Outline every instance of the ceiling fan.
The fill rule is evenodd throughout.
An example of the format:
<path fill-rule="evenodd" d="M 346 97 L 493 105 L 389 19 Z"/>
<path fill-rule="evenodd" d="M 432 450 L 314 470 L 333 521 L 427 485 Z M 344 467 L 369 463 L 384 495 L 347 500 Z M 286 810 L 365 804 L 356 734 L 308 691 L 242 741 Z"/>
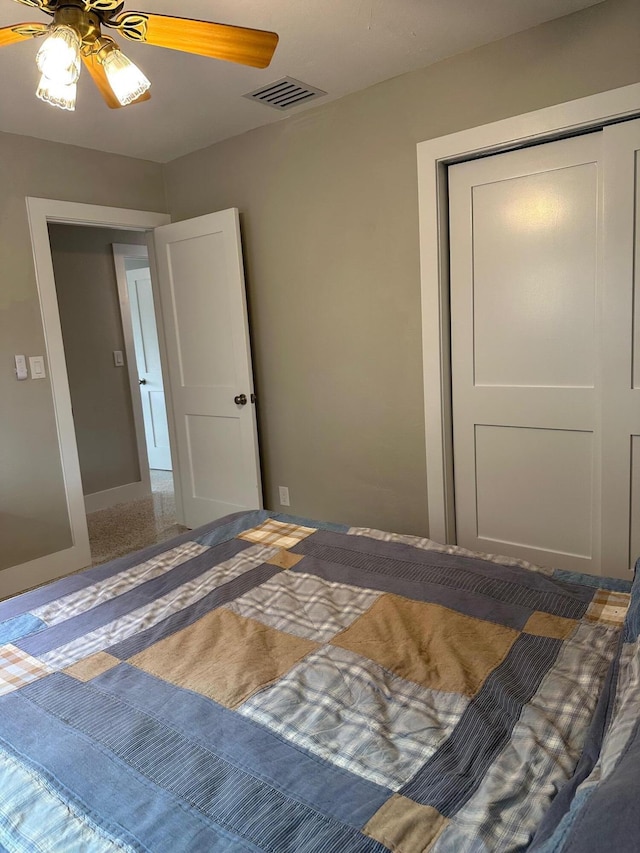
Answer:
<path fill-rule="evenodd" d="M 76 89 L 82 61 L 108 106 L 117 108 L 149 99 L 150 81 L 122 52 L 113 38 L 102 33 L 102 27 L 113 29 L 126 39 L 261 68 L 269 65 L 279 39 L 276 33 L 224 24 L 139 12 L 123 12 L 124 0 L 15 0 L 25 5 L 38 9 L 53 17 L 52 23 L 29 22 L 0 28 L 0 47 L 32 38 L 47 36 L 36 56 L 36 62 L 42 76 L 36 94 L 44 101 L 67 110 L 75 109 Z"/>

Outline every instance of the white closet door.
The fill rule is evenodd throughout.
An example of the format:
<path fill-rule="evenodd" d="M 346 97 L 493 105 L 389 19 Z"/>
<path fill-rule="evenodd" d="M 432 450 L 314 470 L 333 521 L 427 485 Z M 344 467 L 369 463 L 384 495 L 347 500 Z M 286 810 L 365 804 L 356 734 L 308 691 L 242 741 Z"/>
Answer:
<path fill-rule="evenodd" d="M 603 300 L 602 421 L 603 449 L 602 486 L 603 536 L 602 573 L 630 577 L 628 570 L 640 555 L 640 224 L 638 220 L 640 197 L 638 174 L 640 167 L 640 120 L 606 127 L 603 164 L 604 184 L 604 225 Z"/>
<path fill-rule="evenodd" d="M 601 157 L 602 133 L 595 133 L 452 166 L 449 176 L 451 261 L 452 376 L 456 518 L 458 544 L 481 551 L 507 554 L 555 567 L 600 574 L 600 386 L 599 343 L 600 327 Z"/>

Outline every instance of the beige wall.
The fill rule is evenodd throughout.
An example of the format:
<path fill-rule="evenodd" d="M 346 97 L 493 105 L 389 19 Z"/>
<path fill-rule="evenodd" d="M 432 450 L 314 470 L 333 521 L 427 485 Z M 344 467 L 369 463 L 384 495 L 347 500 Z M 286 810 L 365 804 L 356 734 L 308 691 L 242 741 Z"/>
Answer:
<path fill-rule="evenodd" d="M 65 353 L 84 495 L 92 494 L 141 480 L 129 378 L 127 368 L 114 366 L 113 351 L 125 348 L 112 246 L 116 243 L 146 245 L 146 233 L 59 224 L 49 225 L 49 232 Z"/>
<path fill-rule="evenodd" d="M 0 455 L 0 569 L 61 549 L 70 543 L 70 538 L 51 391 L 49 380 L 16 382 L 13 366 L 13 354 L 38 355 L 45 351 L 25 201 L 26 195 L 138 209 L 165 211 L 165 204 L 160 165 L 0 132 Z"/>
<path fill-rule="evenodd" d="M 416 142 L 640 80 L 640 4 L 635 0 L 613 0 L 303 113 L 172 162 L 164 170 L 171 218 L 181 219 L 232 206 L 239 206 L 243 229 L 267 507 L 277 507 L 277 485 L 290 487 L 292 510 L 304 515 L 418 533 L 427 533 L 421 349 Z"/>

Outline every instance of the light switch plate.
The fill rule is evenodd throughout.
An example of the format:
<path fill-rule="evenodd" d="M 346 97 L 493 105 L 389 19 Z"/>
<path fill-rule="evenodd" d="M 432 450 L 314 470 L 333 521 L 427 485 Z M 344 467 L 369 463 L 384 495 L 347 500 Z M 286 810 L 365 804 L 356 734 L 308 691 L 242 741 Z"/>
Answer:
<path fill-rule="evenodd" d="M 26 380 L 28 376 L 26 361 L 25 356 L 18 354 L 14 356 L 15 362 L 15 366 L 16 376 L 19 381 Z"/>
<path fill-rule="evenodd" d="M 114 351 L 113 350 L 114 366 L 119 367 L 124 366 L 124 361 L 123 352 L 118 350 Z"/>
<path fill-rule="evenodd" d="M 44 356 L 34 356 L 29 358 L 31 377 L 33 379 L 42 379 L 46 378 L 44 360 Z"/>

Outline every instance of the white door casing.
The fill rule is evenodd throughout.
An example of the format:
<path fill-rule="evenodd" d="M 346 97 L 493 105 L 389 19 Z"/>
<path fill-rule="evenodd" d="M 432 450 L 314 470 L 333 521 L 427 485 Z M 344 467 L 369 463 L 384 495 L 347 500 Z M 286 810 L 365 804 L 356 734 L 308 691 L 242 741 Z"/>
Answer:
<path fill-rule="evenodd" d="M 153 469 L 172 470 L 168 425 L 163 380 L 155 314 L 150 269 L 126 270 L 130 310 L 138 378 L 137 380 L 142 406 L 148 461 L 149 467 Z"/>
<path fill-rule="evenodd" d="M 157 228 L 155 232 L 157 276 L 165 335 L 169 381 L 173 410 L 183 523 L 192 528 L 235 511 L 262 507 L 262 502 L 256 421 L 238 211 L 231 209 Z M 246 400 L 244 406 L 234 402 L 241 394 Z"/>
<path fill-rule="evenodd" d="M 599 360 L 601 277 L 599 268 L 601 237 L 601 155 L 602 131 L 455 165 L 449 171 L 452 398 L 457 544 L 482 552 L 501 553 L 553 567 L 600 574 L 600 398 L 602 386 Z"/>

